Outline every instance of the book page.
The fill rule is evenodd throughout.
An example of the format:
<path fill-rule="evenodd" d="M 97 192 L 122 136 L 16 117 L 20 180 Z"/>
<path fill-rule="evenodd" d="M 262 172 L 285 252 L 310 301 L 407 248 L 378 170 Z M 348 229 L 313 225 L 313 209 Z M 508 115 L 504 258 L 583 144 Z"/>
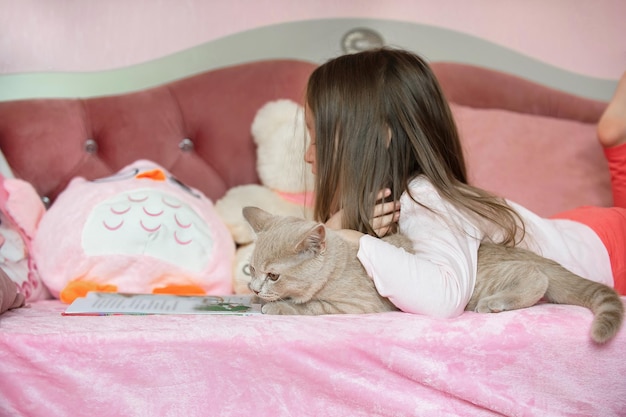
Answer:
<path fill-rule="evenodd" d="M 95 292 L 89 292 L 86 297 L 77 298 L 65 311 L 62 315 L 100 315 L 123 314 L 219 314 L 238 315 L 261 314 L 261 305 L 250 295 L 204 296 L 191 296 L 156 294 L 138 294 Z"/>

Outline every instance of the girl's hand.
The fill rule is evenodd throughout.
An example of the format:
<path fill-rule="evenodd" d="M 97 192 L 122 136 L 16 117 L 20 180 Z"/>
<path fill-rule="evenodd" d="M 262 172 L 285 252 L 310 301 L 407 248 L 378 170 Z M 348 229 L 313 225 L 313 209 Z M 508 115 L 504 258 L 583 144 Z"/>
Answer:
<path fill-rule="evenodd" d="M 391 190 L 385 189 L 380 191 L 377 197 L 377 203 L 374 209 L 374 216 L 372 220 L 372 227 L 378 236 L 381 237 L 385 236 L 395 225 L 398 221 L 400 216 L 400 201 L 383 202 L 383 199 L 391 194 Z"/>
<path fill-rule="evenodd" d="M 390 196 L 391 192 L 388 188 L 380 191 L 377 197 L 377 203 L 374 209 L 374 216 L 371 225 L 374 230 L 379 237 L 385 236 L 399 220 L 400 212 L 400 203 L 395 201 L 389 202 L 383 202 L 383 198 Z M 338 230 L 342 229 L 341 218 L 342 214 L 341 210 L 329 218 L 329 220 L 324 224 L 331 229 Z"/>

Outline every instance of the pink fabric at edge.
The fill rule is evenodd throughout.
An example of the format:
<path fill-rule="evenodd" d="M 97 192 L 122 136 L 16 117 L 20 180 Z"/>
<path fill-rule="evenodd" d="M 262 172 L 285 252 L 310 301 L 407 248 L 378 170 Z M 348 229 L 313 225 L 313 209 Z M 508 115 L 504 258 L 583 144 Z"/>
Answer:
<path fill-rule="evenodd" d="M 626 342 L 626 331 L 622 330 L 615 340 L 604 346 L 593 345 L 588 336 L 592 313 L 578 306 L 541 305 L 528 309 L 489 315 L 466 313 L 454 320 L 439 320 L 403 313 L 301 317 L 269 316 L 137 316 L 61 317 L 64 306 L 55 300 L 35 302 L 31 308 L 8 311 L 0 319 L 0 415 L 5 416 L 181 416 L 413 416 L 418 415 L 465 416 L 582 416 L 617 416 L 626 414 L 626 363 L 622 347 Z"/>

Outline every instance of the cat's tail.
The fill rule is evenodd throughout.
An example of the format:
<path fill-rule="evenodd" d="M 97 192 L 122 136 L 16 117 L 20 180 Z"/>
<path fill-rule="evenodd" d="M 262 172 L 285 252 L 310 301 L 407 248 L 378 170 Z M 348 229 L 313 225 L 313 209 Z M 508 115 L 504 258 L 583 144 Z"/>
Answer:
<path fill-rule="evenodd" d="M 545 271 L 549 276 L 549 285 L 545 296 L 549 301 L 554 303 L 579 305 L 590 309 L 594 314 L 591 330 L 591 338 L 598 343 L 605 343 L 616 335 L 622 325 L 624 313 L 624 306 L 620 297 L 615 290 L 606 285 L 583 278 L 571 272 L 556 262 L 552 262 L 549 270 Z"/>

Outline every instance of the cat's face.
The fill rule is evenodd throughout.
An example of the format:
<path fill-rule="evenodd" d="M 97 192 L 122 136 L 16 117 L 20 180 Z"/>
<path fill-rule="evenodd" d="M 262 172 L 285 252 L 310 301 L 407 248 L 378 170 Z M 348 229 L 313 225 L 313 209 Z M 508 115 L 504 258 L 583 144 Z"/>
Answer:
<path fill-rule="evenodd" d="M 250 259 L 250 268 L 251 278 L 249 286 L 250 290 L 264 300 L 271 301 L 290 299 L 296 302 L 307 302 L 324 284 L 326 279 L 319 274 L 326 247 L 326 230 L 324 225 L 302 219 L 291 217 L 274 216 L 258 208 L 246 207 L 243 212 L 245 218 L 251 225 L 256 234 L 255 246 Z"/>

